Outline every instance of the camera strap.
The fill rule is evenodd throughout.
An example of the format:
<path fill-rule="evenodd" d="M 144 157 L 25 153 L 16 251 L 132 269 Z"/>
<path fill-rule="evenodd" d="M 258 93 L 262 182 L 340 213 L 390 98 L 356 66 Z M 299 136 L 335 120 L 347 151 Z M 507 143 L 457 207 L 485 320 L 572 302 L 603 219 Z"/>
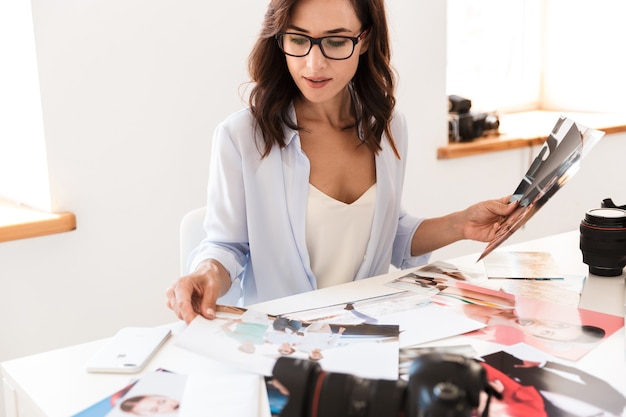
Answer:
<path fill-rule="evenodd" d="M 502 394 L 496 390 L 488 384 L 486 385 L 485 391 L 488 395 L 485 407 L 482 413 L 481 417 L 487 417 L 489 416 L 489 412 L 490 404 L 492 396 L 494 396 L 499 399 L 502 399 Z"/>

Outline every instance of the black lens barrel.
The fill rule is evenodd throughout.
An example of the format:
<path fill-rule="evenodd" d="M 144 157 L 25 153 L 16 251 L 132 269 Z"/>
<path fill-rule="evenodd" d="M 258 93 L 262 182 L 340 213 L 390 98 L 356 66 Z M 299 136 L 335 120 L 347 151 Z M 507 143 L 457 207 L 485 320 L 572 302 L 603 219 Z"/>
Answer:
<path fill-rule="evenodd" d="M 478 406 L 481 392 L 487 392 L 488 384 L 485 370 L 477 360 L 457 354 L 432 352 L 420 355 L 412 361 L 408 381 L 402 380 L 369 379 L 343 373 L 324 372 L 318 363 L 287 357 L 278 358 L 273 371 L 273 376 L 289 393 L 287 403 L 280 413 L 281 417 L 469 417 Z"/>
<path fill-rule="evenodd" d="M 621 275 L 626 262 L 626 209 L 605 207 L 597 209 L 588 210 L 580 226 L 580 247 L 583 257 L 583 262 L 588 265 L 590 274 L 608 277 Z"/>

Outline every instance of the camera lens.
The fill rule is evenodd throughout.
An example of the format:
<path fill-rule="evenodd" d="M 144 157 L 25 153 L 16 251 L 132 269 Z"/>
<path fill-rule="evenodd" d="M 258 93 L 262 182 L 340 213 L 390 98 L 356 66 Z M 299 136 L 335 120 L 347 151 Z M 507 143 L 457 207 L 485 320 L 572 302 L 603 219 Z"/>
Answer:
<path fill-rule="evenodd" d="M 589 266 L 589 272 L 596 275 L 609 277 L 621 275 L 626 262 L 626 210 L 615 208 L 600 208 L 587 211 L 584 219 L 580 225 L 580 247 L 583 257 L 583 262 Z"/>
<path fill-rule="evenodd" d="M 334 417 L 357 416 L 368 417 L 383 416 L 401 416 L 403 409 L 403 394 L 405 385 L 404 381 L 381 380 L 360 378 L 352 375 L 337 373 L 323 373 L 318 384 L 320 395 L 315 395 L 312 403 L 312 409 L 316 411 L 310 416 Z"/>
<path fill-rule="evenodd" d="M 402 380 L 367 379 L 348 374 L 340 373 L 324 372 L 318 363 L 286 357 L 280 357 L 274 366 L 273 375 L 289 392 L 289 398 L 287 403 L 280 413 L 280 417 L 338 417 L 353 416 L 357 417 L 394 416 L 403 415 L 405 400 L 406 382 Z"/>
<path fill-rule="evenodd" d="M 487 114 L 485 118 L 484 125 L 484 129 L 485 131 L 490 130 L 497 130 L 499 127 L 499 120 L 497 116 L 492 114 Z"/>
<path fill-rule="evenodd" d="M 328 372 L 323 371 L 318 363 L 287 357 L 279 357 L 273 369 L 273 378 L 288 391 L 288 399 L 284 407 L 280 412 L 280 417 L 375 417 L 379 416 L 394 417 L 398 416 L 411 417 L 470 417 L 478 406 L 481 392 L 500 397 L 487 383 L 486 371 L 478 361 L 461 355 L 432 352 L 420 355 L 411 364 L 408 382 L 402 380 L 367 379 L 348 374 Z"/>

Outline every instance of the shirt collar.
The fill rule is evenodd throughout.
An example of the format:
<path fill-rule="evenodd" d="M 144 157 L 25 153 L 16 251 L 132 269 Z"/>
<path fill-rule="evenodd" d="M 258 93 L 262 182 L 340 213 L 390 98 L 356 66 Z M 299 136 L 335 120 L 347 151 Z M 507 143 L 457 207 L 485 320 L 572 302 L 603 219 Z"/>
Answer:
<path fill-rule="evenodd" d="M 289 145 L 298 134 L 298 131 L 284 124 L 283 128 L 285 141 L 285 146 L 289 146 Z M 297 124 L 297 120 L 296 116 L 295 107 L 292 102 L 289 107 L 288 115 L 289 119 Z"/>

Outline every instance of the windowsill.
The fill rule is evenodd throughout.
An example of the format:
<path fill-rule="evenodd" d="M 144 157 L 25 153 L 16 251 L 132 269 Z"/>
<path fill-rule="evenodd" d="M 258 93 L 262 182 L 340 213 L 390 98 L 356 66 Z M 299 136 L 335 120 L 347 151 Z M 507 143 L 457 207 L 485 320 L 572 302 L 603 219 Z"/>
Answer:
<path fill-rule="evenodd" d="M 622 114 L 590 113 L 576 113 L 541 111 L 524 112 L 500 115 L 500 123 L 499 134 L 475 139 L 469 142 L 454 143 L 438 148 L 437 153 L 437 159 L 448 159 L 464 157 L 533 146 L 542 145 L 558 119 L 562 114 L 588 127 L 603 131 L 607 134 L 626 132 L 626 115 Z"/>
<path fill-rule="evenodd" d="M 53 234 L 71 231 L 76 229 L 76 219 L 74 214 L 69 212 L 59 213 L 50 213 L 41 211 L 0 199 L 0 242 L 10 241 Z"/>

